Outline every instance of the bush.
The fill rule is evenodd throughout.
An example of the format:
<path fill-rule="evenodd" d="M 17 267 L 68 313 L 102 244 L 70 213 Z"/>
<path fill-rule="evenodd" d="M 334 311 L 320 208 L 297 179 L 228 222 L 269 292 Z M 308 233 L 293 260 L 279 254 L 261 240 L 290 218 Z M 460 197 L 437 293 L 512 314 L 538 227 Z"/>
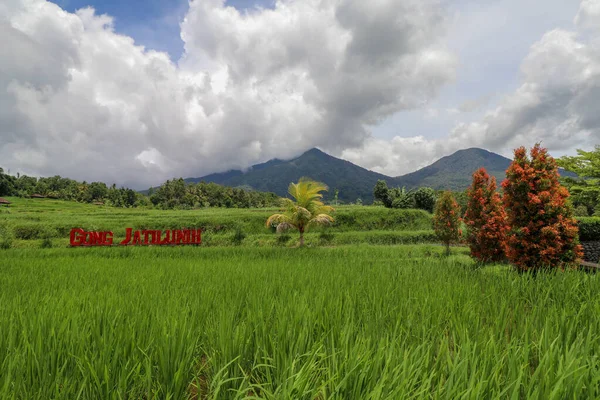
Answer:
<path fill-rule="evenodd" d="M 319 236 L 319 241 L 323 244 L 328 244 L 332 242 L 335 236 L 333 233 L 325 232 L 321 232 Z"/>
<path fill-rule="evenodd" d="M 28 224 L 26 225 L 19 225 L 15 226 L 13 230 L 15 238 L 23 240 L 40 239 L 49 236 L 49 230 L 46 226 L 39 224 Z"/>
<path fill-rule="evenodd" d="M 450 244 L 459 242 L 461 234 L 461 218 L 459 217 L 460 211 L 460 207 L 454 198 L 451 192 L 445 191 L 437 201 L 434 213 L 433 223 L 435 232 L 438 237 L 446 247 L 446 254 L 450 255 Z"/>
<path fill-rule="evenodd" d="M 577 217 L 585 217 L 589 216 L 588 209 L 585 205 L 578 205 L 574 210 L 574 216 Z"/>
<path fill-rule="evenodd" d="M 13 239 L 13 235 L 10 229 L 7 225 L 0 225 L 0 249 L 8 249 L 12 247 Z"/>
<path fill-rule="evenodd" d="M 374 200 L 383 203 L 384 206 L 388 208 L 392 207 L 393 196 L 391 196 L 390 191 L 387 185 L 387 182 L 383 180 L 378 180 L 374 188 L 373 196 L 374 194 Z"/>
<path fill-rule="evenodd" d="M 279 234 L 277 238 L 277 243 L 281 245 L 284 245 L 291 240 L 291 236 L 288 234 Z"/>
<path fill-rule="evenodd" d="M 579 236 L 581 241 L 600 241 L 600 218 L 596 217 L 578 217 Z"/>
<path fill-rule="evenodd" d="M 496 262 L 505 260 L 505 248 L 506 234 L 509 228 L 506 213 L 502 206 L 499 194 L 496 191 L 496 182 L 495 177 L 491 178 L 483 167 L 473 174 L 472 183 L 467 192 L 468 200 L 467 209 L 464 218 L 467 229 L 466 241 L 470 248 L 471 256 L 481 262 Z"/>
<path fill-rule="evenodd" d="M 435 205 L 436 199 L 435 195 L 435 191 L 431 188 L 426 187 L 422 187 L 417 190 L 414 194 L 415 204 L 418 209 L 421 209 L 429 212 L 433 212 Z"/>
<path fill-rule="evenodd" d="M 401 194 L 393 200 L 392 204 L 392 208 L 403 209 L 412 209 L 416 208 L 416 202 L 414 197 L 412 193 L 407 193 L 409 194 Z"/>
<path fill-rule="evenodd" d="M 51 238 L 47 237 L 43 239 L 40 245 L 41 248 L 51 248 L 53 247 L 53 243 Z"/>
<path fill-rule="evenodd" d="M 507 179 L 502 184 L 504 191 L 503 201 L 507 211 L 510 230 L 507 239 L 507 258 L 522 271 L 575 266 L 576 261 L 584 255 L 578 239 L 578 231 L 571 207 L 568 203 L 569 191 L 559 184 L 558 168 L 555 160 L 547 154 L 547 150 L 537 144 L 531 149 L 529 158 L 524 147 L 515 150 L 515 158 L 506 172 Z"/>
<path fill-rule="evenodd" d="M 242 230 L 241 228 L 237 228 L 234 234 L 231 239 L 232 243 L 236 245 L 240 245 L 246 237 L 246 235 Z"/>

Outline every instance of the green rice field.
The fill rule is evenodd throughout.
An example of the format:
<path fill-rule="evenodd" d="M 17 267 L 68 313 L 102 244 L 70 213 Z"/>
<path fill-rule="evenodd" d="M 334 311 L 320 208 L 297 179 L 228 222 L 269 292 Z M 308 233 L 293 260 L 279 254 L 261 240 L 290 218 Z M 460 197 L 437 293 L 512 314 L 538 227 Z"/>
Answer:
<path fill-rule="evenodd" d="M 263 225 L 268 215 L 276 210 L 242 210 L 222 209 L 185 211 L 123 210 L 46 200 L 9 199 L 15 203 L 0 214 L 3 229 L 15 237 L 9 249 L 0 250 L 0 399 L 561 399 L 600 399 L 600 275 L 574 271 L 536 275 L 518 274 L 506 265 L 477 266 L 469 257 L 467 248 L 455 247 L 448 258 L 434 241 L 427 213 L 368 207 L 342 207 L 336 212 L 337 226 L 309 234 L 306 248 L 295 248 L 297 234 L 284 241 Z M 75 227 L 122 232 L 125 227 L 154 228 L 205 227 L 204 243 L 197 247 L 148 247 L 68 248 L 68 229 Z M 239 230 L 246 236 L 240 241 L 232 240 Z"/>

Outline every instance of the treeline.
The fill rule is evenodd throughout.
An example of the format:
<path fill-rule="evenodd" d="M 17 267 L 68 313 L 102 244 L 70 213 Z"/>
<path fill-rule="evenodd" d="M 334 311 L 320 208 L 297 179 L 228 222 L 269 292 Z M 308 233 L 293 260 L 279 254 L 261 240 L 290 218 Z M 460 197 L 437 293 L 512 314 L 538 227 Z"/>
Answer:
<path fill-rule="evenodd" d="M 405 188 L 389 188 L 384 180 L 379 180 L 375 185 L 373 194 L 376 202 L 381 204 L 388 208 L 411 209 L 420 209 L 433 212 L 436 201 L 436 193 L 434 189 L 427 187 L 423 187 L 416 190 L 408 190 Z"/>
<path fill-rule="evenodd" d="M 150 189 L 147 196 L 128 188 L 117 188 L 115 184 L 108 186 L 102 182 L 82 182 L 58 176 L 37 178 L 19 174 L 15 176 L 5 173 L 0 167 L 0 196 L 32 197 L 39 196 L 55 199 L 85 203 L 102 203 L 110 206 L 127 208 L 138 207 L 154 207 L 164 209 L 188 209 L 206 207 L 219 207 L 240 208 L 263 207 L 279 205 L 279 197 L 273 193 L 259 192 L 222 186 L 214 183 L 187 184 L 181 178 L 168 181 L 156 189 Z"/>
<path fill-rule="evenodd" d="M 41 196 L 56 199 L 86 203 L 102 202 L 117 207 L 136 207 L 150 204 L 147 198 L 141 194 L 131 189 L 125 188 L 117 188 L 114 184 L 109 187 L 104 182 L 79 182 L 75 180 L 58 176 L 37 178 L 19 174 L 15 176 L 4 173 L 4 169 L 0 168 L 0 196 L 9 196 L 24 197 Z"/>
<path fill-rule="evenodd" d="M 148 193 L 150 201 L 155 207 L 166 209 L 185 209 L 207 207 L 250 208 L 256 208 L 278 206 L 280 197 L 275 194 L 270 192 L 261 192 L 223 186 L 215 183 L 208 183 L 202 182 L 195 184 L 188 184 L 181 178 L 167 181 L 157 189 L 150 189 Z"/>

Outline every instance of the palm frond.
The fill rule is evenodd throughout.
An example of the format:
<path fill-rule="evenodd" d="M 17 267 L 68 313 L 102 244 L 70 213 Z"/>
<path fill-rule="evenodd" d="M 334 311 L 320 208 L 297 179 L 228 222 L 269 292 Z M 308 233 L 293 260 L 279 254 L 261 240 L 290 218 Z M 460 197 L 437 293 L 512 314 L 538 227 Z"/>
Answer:
<path fill-rule="evenodd" d="M 314 214 L 329 214 L 333 212 L 335 212 L 335 210 L 333 207 L 325 205 L 323 205 L 314 210 Z"/>
<path fill-rule="evenodd" d="M 282 233 L 292 229 L 296 229 L 296 225 L 295 227 L 293 224 L 286 222 L 284 222 L 277 225 L 276 232 L 278 233 Z"/>
<path fill-rule="evenodd" d="M 291 199 L 287 198 L 283 198 L 281 203 L 283 211 L 292 212 L 293 212 L 295 206 L 296 206 L 294 202 Z"/>
<path fill-rule="evenodd" d="M 291 183 L 288 188 L 288 193 L 297 200 L 295 201 L 300 205 L 306 208 L 311 208 L 313 203 L 323 204 L 319 200 L 324 196 L 319 192 L 328 190 L 328 186 L 320 182 L 317 182 L 303 176 L 298 183 Z"/>
<path fill-rule="evenodd" d="M 334 218 L 329 215 L 325 214 L 319 214 L 312 218 L 308 223 L 308 225 L 329 225 L 334 222 Z"/>
<path fill-rule="evenodd" d="M 289 222 L 289 218 L 287 215 L 283 214 L 274 214 L 269 217 L 266 222 L 266 227 L 269 228 L 275 225 L 277 225 L 283 223 Z"/>
<path fill-rule="evenodd" d="M 305 208 L 300 206 L 296 206 L 295 209 L 293 220 L 308 220 L 311 218 L 312 214 Z"/>

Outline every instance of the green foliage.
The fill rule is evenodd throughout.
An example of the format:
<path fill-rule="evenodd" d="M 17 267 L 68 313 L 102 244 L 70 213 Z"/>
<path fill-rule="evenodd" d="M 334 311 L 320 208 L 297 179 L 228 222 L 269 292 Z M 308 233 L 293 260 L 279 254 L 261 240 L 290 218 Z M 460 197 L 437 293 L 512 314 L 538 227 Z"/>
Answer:
<path fill-rule="evenodd" d="M 167 181 L 158 188 L 151 190 L 151 195 L 147 196 L 128 188 L 117 188 L 114 184 L 108 188 L 106 184 L 99 182 L 93 182 L 89 184 L 57 176 L 45 178 L 36 178 L 23 175 L 16 177 L 5 174 L 0 167 L 0 196 L 11 196 L 28 197 L 35 194 L 50 198 L 88 203 L 99 203 L 121 208 L 148 207 L 154 205 L 162 209 L 189 209 L 205 207 L 248 208 L 272 207 L 278 204 L 279 197 L 273 193 L 266 193 L 222 186 L 212 183 L 202 183 L 189 185 L 181 178 Z"/>
<path fill-rule="evenodd" d="M 422 187 L 414 192 L 414 196 L 415 204 L 416 208 L 428 211 L 429 212 L 433 212 L 435 206 L 436 198 L 435 191 L 431 188 L 426 187 Z"/>
<path fill-rule="evenodd" d="M 384 206 L 389 208 L 392 207 L 392 203 L 393 199 L 390 194 L 390 192 L 386 181 L 382 180 L 378 180 L 373 190 L 373 196 L 376 201 L 381 202 Z"/>
<path fill-rule="evenodd" d="M 587 207 L 583 205 L 580 205 L 574 208 L 574 216 L 577 217 L 585 217 L 589 216 L 589 212 Z"/>
<path fill-rule="evenodd" d="M 600 217 L 577 217 L 577 223 L 579 230 L 579 237 L 581 241 L 600 241 Z"/>
<path fill-rule="evenodd" d="M 197 184 L 188 184 L 181 178 L 177 179 L 169 180 L 159 187 L 155 189 L 150 197 L 150 201 L 156 206 L 162 209 L 190 209 L 204 207 L 249 208 L 273 207 L 279 203 L 279 197 L 273 193 L 266 193 L 246 190 L 241 188 L 233 188 L 210 183 L 201 182 Z"/>
<path fill-rule="evenodd" d="M 577 150 L 578 156 L 566 156 L 556 160 L 558 165 L 568 171 L 574 172 L 574 173 L 583 178 L 591 178 L 600 179 L 600 145 L 597 145 L 593 151 Z"/>
<path fill-rule="evenodd" d="M 333 233 L 329 232 L 321 232 L 319 235 L 319 240 L 321 244 L 331 244 L 335 237 L 335 236 Z"/>
<path fill-rule="evenodd" d="M 562 179 L 562 183 L 568 188 L 571 196 L 571 200 L 576 209 L 578 216 L 585 216 L 594 214 L 597 210 L 597 206 L 600 201 L 600 146 L 596 146 L 593 151 L 577 150 L 578 156 L 567 156 L 557 159 L 557 164 L 566 170 L 577 174 L 577 177 L 566 177 Z M 584 215 L 583 208 L 587 209 Z"/>
<path fill-rule="evenodd" d="M 405 209 L 412 209 L 416 208 L 416 200 L 414 195 L 415 193 L 411 191 L 407 191 L 404 187 L 401 189 L 393 189 L 391 192 L 394 198 L 392 202 L 392 208 Z"/>
<path fill-rule="evenodd" d="M 380 179 L 375 186 L 373 191 L 376 202 L 381 202 L 385 207 L 399 209 L 413 209 L 418 208 L 432 213 L 436 199 L 435 191 L 431 188 L 420 188 L 416 191 L 407 189 L 406 187 L 398 188 L 388 188 L 387 183 Z"/>
<path fill-rule="evenodd" d="M 284 245 L 288 243 L 291 238 L 292 237 L 288 234 L 284 233 L 277 235 L 277 243 L 280 245 Z"/>
<path fill-rule="evenodd" d="M 14 194 L 15 192 L 14 181 L 14 177 L 4 173 L 4 171 L 0 166 L 0 196 L 10 196 Z"/>
<path fill-rule="evenodd" d="M 42 239 L 50 236 L 51 234 L 49 227 L 42 224 L 31 223 L 27 224 L 21 224 L 13 226 L 13 232 L 16 239 L 27 240 L 38 239 Z"/>
<path fill-rule="evenodd" d="M 0 221 L 0 249 L 6 250 L 12 247 L 13 243 L 14 236 L 11 229 L 5 221 Z"/>
<path fill-rule="evenodd" d="M 51 248 L 53 247 L 53 243 L 51 238 L 49 237 L 45 237 L 42 241 L 40 245 L 41 248 Z"/>
<path fill-rule="evenodd" d="M 246 238 L 246 234 L 242 231 L 242 229 L 238 227 L 235 232 L 231 239 L 233 244 L 237 245 L 241 245 L 245 238 Z"/>

